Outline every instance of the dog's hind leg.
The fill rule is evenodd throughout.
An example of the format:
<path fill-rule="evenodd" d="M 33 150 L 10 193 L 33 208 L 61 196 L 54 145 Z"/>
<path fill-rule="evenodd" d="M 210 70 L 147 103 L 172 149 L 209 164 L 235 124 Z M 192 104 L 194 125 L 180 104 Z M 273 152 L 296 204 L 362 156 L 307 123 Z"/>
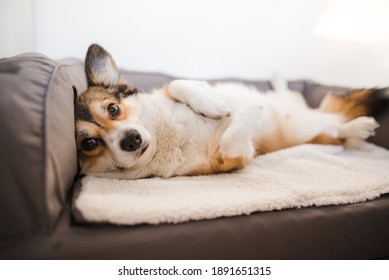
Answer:
<path fill-rule="evenodd" d="M 341 124 L 340 125 L 337 131 L 337 137 L 327 133 L 322 133 L 316 136 L 307 143 L 320 144 L 328 144 L 348 146 L 359 146 L 360 142 L 375 134 L 375 129 L 380 126 L 373 117 L 369 117 L 363 116 Z"/>
<path fill-rule="evenodd" d="M 358 147 L 362 141 L 366 140 L 369 137 L 375 135 L 375 130 L 380 126 L 373 117 L 362 116 L 345 123 L 341 125 L 338 131 L 338 136 L 340 139 L 344 139 L 345 143 L 344 145 L 347 146 Z"/>
<path fill-rule="evenodd" d="M 278 94 L 282 95 L 282 99 L 283 98 L 303 106 L 307 107 L 306 101 L 305 100 L 301 92 L 296 91 L 289 89 L 287 80 L 282 77 L 279 73 L 274 73 L 271 80 L 271 85 L 275 93 Z"/>
<path fill-rule="evenodd" d="M 274 91 L 276 92 L 285 93 L 289 91 L 288 85 L 286 80 L 278 73 L 277 72 L 272 74 L 271 85 Z"/>

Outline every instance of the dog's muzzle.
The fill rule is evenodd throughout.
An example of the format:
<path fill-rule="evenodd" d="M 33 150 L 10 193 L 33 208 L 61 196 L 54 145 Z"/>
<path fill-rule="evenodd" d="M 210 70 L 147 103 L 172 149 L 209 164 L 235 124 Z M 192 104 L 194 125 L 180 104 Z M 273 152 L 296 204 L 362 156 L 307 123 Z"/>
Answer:
<path fill-rule="evenodd" d="M 120 143 L 120 148 L 125 151 L 131 152 L 136 151 L 140 147 L 142 143 L 142 139 L 141 135 L 138 131 L 134 130 L 130 130 L 126 132 L 124 137 L 123 138 Z"/>

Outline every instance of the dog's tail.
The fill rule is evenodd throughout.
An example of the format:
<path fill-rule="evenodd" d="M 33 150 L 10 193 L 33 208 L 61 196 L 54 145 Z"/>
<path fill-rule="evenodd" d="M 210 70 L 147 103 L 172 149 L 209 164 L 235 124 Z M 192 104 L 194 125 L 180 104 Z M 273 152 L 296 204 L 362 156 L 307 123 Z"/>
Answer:
<path fill-rule="evenodd" d="M 361 116 L 370 116 L 377 117 L 384 112 L 389 106 L 389 87 L 379 89 L 375 88 L 369 89 L 362 89 L 353 91 L 343 95 L 338 95 L 331 93 L 327 94 L 323 100 L 320 105 L 320 110 L 327 112 L 336 113 L 342 115 L 345 119 L 347 121 L 354 119 Z"/>

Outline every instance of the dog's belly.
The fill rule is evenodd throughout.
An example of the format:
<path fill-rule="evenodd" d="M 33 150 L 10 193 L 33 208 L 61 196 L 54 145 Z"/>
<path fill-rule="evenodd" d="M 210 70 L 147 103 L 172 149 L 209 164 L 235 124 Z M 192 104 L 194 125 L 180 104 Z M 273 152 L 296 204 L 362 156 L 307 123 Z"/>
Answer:
<path fill-rule="evenodd" d="M 220 139 L 230 122 L 230 118 L 225 118 L 216 120 L 204 117 L 193 112 L 188 106 L 181 104 L 177 104 L 177 108 L 173 111 L 171 122 L 165 126 L 157 136 L 158 149 L 152 163 L 154 171 L 154 176 L 167 177 L 183 175 L 187 175 L 191 170 L 200 165 L 208 162 L 219 148 Z"/>

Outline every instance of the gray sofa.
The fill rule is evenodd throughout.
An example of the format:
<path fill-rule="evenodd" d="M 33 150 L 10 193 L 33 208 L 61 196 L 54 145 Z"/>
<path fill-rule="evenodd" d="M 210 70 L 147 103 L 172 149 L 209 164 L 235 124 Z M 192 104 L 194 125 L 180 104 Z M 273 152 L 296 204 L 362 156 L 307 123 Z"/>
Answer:
<path fill-rule="evenodd" d="M 74 109 L 73 104 L 75 95 L 85 90 L 86 84 L 83 62 L 76 61 L 56 62 L 43 55 L 30 53 L 0 60 L 0 132 L 0 179 L 0 259 L 377 259 L 389 257 L 389 196 L 385 195 L 373 201 L 343 206 L 316 207 L 259 213 L 248 215 L 176 224 L 126 226 L 78 224 L 72 219 L 70 201 L 73 186 L 77 181 L 77 164 L 73 117 Z M 140 91 L 146 91 L 169 82 L 173 77 L 162 74 L 123 71 L 124 78 Z M 311 106 L 316 106 L 329 90 L 345 92 L 345 88 L 325 86 L 308 81 L 290 81 L 290 87 L 302 92 Z M 371 141 L 389 149 L 389 112 L 378 119 L 381 124 L 377 134 Z M 238 81 L 254 85 L 263 91 L 271 87 L 267 81 Z"/>

